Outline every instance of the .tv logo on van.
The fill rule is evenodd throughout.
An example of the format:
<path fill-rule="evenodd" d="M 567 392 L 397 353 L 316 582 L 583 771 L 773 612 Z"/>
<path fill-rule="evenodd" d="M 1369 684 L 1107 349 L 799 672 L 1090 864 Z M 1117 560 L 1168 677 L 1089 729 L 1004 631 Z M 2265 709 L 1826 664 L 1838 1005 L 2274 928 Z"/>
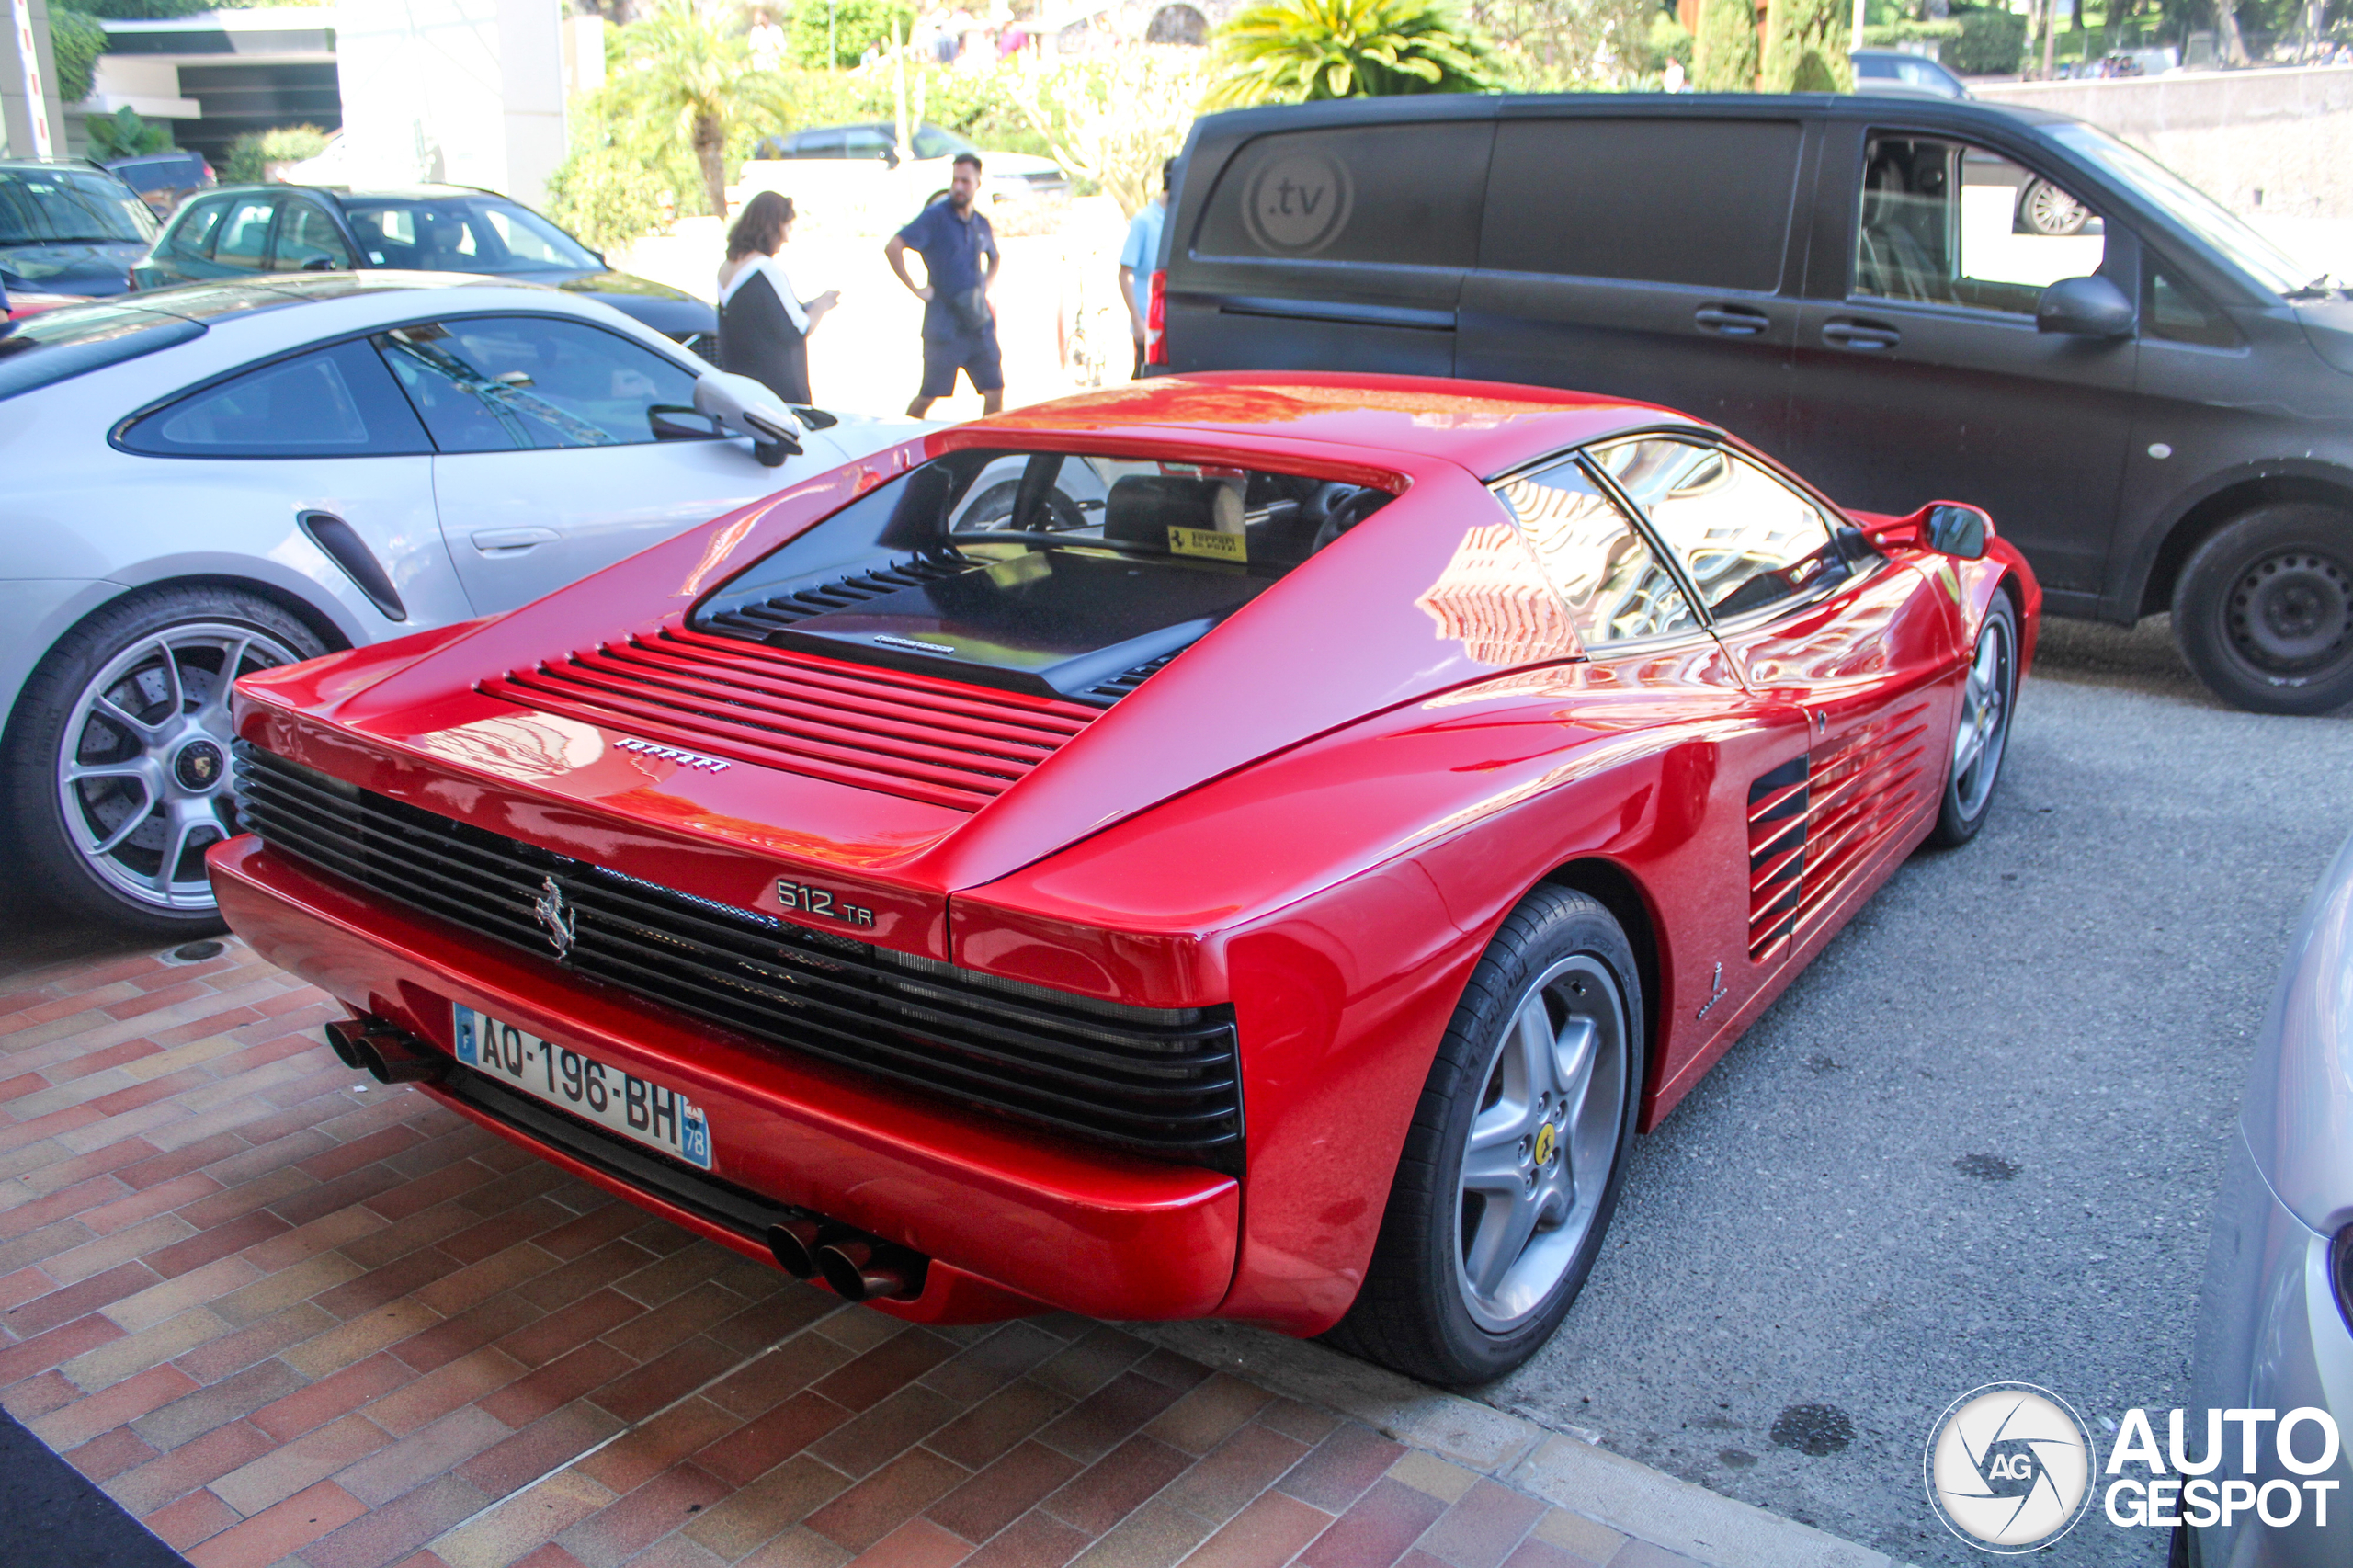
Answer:
<path fill-rule="evenodd" d="M 1325 247 L 1345 228 L 1352 200 L 1352 187 L 1345 165 L 1327 153 L 1294 152 L 1275 158 L 1260 169 L 1251 183 L 1245 210 L 1252 237 L 1265 249 L 1292 255 L 1309 254 Z"/>

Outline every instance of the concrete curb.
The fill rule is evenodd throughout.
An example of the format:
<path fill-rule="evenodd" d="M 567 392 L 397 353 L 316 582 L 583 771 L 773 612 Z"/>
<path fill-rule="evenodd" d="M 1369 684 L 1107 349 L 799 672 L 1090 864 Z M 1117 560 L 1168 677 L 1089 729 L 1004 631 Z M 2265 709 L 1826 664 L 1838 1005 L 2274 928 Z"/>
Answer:
<path fill-rule="evenodd" d="M 1897 1568 L 1887 1555 L 1659 1471 L 1588 1442 L 1470 1399 L 1438 1391 L 1311 1343 L 1236 1324 L 1206 1321 L 1122 1325 L 1140 1337 L 1303 1402 L 1319 1404 L 1373 1427 L 1401 1444 L 1438 1456 L 1631 1537 L 1714 1568 Z"/>

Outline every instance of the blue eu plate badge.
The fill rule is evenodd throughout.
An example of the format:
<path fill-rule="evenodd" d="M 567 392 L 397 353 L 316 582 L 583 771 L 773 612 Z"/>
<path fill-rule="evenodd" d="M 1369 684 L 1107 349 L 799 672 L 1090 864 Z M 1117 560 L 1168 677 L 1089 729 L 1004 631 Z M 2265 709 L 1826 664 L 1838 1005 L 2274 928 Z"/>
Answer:
<path fill-rule="evenodd" d="M 453 1035 L 459 1062 L 506 1086 L 707 1171 L 713 1166 L 713 1142 L 706 1112 L 680 1094 L 460 1005 L 453 1006 Z"/>

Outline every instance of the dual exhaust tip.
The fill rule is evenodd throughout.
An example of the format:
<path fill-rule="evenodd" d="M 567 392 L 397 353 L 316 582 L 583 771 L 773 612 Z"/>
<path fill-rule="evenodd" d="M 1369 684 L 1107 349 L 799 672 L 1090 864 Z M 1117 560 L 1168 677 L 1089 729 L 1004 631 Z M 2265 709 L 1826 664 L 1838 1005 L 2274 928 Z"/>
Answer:
<path fill-rule="evenodd" d="M 929 1261 L 923 1255 L 840 1224 L 813 1217 L 800 1217 L 773 1225 L 767 1235 L 770 1250 L 779 1267 L 798 1279 L 822 1278 L 835 1293 L 850 1302 L 889 1299 L 911 1299 L 921 1294 Z M 437 1081 L 447 1074 L 450 1060 L 404 1031 L 374 1017 L 331 1021 L 325 1027 L 328 1042 L 340 1062 L 386 1085 Z"/>
<path fill-rule="evenodd" d="M 409 1034 L 376 1018 L 333 1020 L 325 1026 L 327 1041 L 340 1062 L 386 1085 L 436 1081 L 445 1074 L 450 1059 L 427 1047 Z"/>
<path fill-rule="evenodd" d="M 801 1280 L 821 1277 L 835 1293 L 850 1302 L 892 1299 L 911 1299 L 921 1294 L 928 1262 L 923 1255 L 845 1226 L 813 1218 L 797 1218 L 772 1225 L 767 1237 L 777 1262 L 785 1271 Z"/>

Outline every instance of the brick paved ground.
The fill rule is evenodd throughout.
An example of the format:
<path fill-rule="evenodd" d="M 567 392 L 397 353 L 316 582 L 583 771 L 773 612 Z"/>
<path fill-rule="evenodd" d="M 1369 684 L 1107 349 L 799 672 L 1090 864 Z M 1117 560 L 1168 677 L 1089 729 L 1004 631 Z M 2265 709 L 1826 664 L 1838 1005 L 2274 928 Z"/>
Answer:
<path fill-rule="evenodd" d="M 1681 1560 L 1329 1415 L 1075 1316 L 964 1329 L 911 1328 L 700 1241 L 541 1164 L 410 1090 L 377 1087 L 335 1062 L 319 1037 L 331 1005 L 234 944 L 205 962 L 110 951 L 0 979 L 0 1403 L 198 1566 L 661 1568 L 1038 1564 L 1472 1568 L 1660 1567 Z"/>

